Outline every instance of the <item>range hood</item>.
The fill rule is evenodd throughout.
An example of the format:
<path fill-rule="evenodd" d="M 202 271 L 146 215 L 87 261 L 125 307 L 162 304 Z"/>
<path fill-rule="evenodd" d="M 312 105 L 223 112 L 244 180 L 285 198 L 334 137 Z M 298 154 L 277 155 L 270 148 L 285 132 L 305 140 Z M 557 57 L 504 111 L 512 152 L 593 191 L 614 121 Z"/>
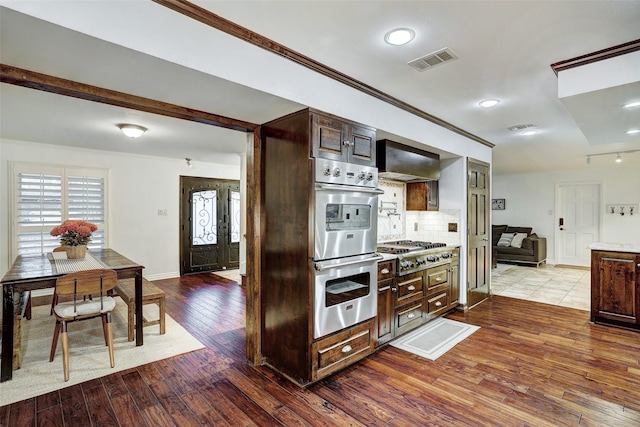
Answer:
<path fill-rule="evenodd" d="M 440 160 L 438 155 L 385 139 L 377 141 L 377 149 L 376 156 L 377 160 L 378 176 L 387 179 L 406 182 L 420 182 L 440 179 Z"/>

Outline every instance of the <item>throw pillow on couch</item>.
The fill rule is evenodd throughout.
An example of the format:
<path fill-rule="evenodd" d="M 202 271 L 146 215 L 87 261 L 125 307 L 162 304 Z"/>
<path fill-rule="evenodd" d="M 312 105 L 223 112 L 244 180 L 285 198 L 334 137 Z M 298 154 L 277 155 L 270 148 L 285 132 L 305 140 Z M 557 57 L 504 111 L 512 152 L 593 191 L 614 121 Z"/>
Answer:
<path fill-rule="evenodd" d="M 524 239 L 527 238 L 527 233 L 515 233 L 515 235 L 511 241 L 510 246 L 513 247 L 518 248 L 522 248 L 523 242 Z"/>
<path fill-rule="evenodd" d="M 498 242 L 497 241 L 497 246 L 503 247 L 507 247 L 510 246 L 513 239 L 516 234 L 517 233 L 502 233 L 500 238 Z"/>

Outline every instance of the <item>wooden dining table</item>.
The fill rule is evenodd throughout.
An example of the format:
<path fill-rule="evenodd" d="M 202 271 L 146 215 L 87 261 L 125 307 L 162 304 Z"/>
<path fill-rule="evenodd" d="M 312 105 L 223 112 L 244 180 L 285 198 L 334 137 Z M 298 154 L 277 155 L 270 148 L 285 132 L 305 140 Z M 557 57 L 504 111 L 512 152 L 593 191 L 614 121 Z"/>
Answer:
<path fill-rule="evenodd" d="M 15 314 L 19 313 L 22 292 L 55 287 L 57 278 L 67 273 L 59 272 L 50 254 L 45 253 L 38 255 L 19 255 L 9 270 L 0 281 L 3 291 L 2 338 L 2 349 L 0 365 L 0 382 L 11 380 L 13 371 L 14 345 L 14 328 Z M 112 249 L 92 249 L 87 252 L 100 263 L 105 269 L 112 269 L 116 271 L 119 279 L 135 278 L 135 336 L 136 346 L 143 345 L 142 289 L 143 278 L 142 274 L 143 266 L 125 257 Z"/>

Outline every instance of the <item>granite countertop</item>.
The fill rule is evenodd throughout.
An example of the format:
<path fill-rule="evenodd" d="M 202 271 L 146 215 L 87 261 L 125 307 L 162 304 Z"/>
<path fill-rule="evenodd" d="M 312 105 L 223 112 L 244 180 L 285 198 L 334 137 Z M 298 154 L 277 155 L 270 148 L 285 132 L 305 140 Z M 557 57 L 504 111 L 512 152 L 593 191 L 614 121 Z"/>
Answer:
<path fill-rule="evenodd" d="M 607 243 L 603 243 L 597 242 L 589 245 L 589 249 L 595 250 L 612 251 L 617 252 L 621 252 L 640 253 L 640 244 L 633 244 Z"/>

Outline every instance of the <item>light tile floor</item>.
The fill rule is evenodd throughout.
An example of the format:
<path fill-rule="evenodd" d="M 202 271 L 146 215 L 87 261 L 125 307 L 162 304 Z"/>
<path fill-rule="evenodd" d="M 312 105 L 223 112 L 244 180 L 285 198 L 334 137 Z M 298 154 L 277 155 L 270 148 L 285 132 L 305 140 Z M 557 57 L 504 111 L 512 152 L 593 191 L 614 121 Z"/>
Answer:
<path fill-rule="evenodd" d="M 564 268 L 543 264 L 539 268 L 498 263 L 497 268 L 492 269 L 492 281 L 491 286 L 492 294 L 585 310 L 590 311 L 590 271 L 576 268 Z"/>

